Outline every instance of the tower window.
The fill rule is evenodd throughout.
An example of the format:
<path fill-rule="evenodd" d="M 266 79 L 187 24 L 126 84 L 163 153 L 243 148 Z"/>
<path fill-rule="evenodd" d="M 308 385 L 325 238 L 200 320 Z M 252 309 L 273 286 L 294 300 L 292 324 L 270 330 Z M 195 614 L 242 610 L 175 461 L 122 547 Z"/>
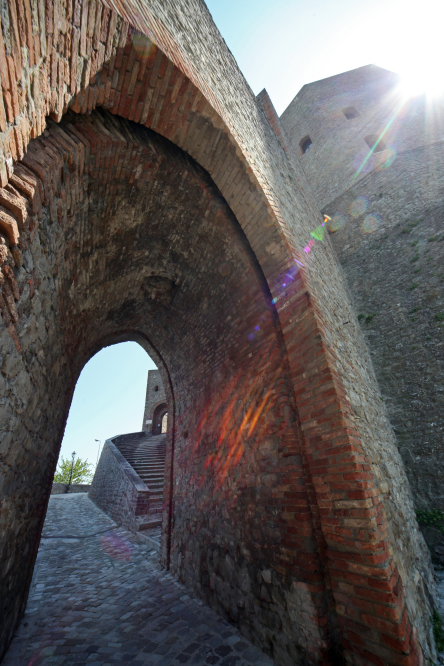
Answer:
<path fill-rule="evenodd" d="M 386 146 L 383 141 L 379 139 L 379 136 L 375 134 L 376 135 L 369 135 L 366 137 L 364 139 L 367 144 L 373 151 L 374 152 L 380 152 L 384 150 L 386 150 Z"/>
<path fill-rule="evenodd" d="M 343 109 L 343 112 L 345 116 L 348 120 L 350 120 L 359 116 L 360 115 L 356 109 L 355 107 L 348 107 Z"/>
<path fill-rule="evenodd" d="M 159 390 L 159 387 L 156 385 L 154 389 L 156 392 Z"/>
<path fill-rule="evenodd" d="M 300 142 L 300 147 L 302 154 L 305 154 L 312 145 L 312 141 L 308 135 L 307 136 L 303 138 Z"/>

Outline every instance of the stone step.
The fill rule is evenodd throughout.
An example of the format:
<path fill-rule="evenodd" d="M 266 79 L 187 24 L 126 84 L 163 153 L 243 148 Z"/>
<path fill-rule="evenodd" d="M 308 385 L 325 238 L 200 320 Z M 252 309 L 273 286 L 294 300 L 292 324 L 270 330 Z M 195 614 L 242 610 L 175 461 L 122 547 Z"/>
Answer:
<path fill-rule="evenodd" d="M 161 526 L 162 524 L 162 517 L 158 518 L 157 516 L 149 516 L 146 521 L 142 522 L 139 523 L 138 528 L 139 531 L 143 531 L 149 529 Z"/>
<path fill-rule="evenodd" d="M 138 531 L 148 530 L 162 525 L 163 488 L 165 479 L 166 435 L 159 435 L 155 437 L 148 437 L 145 441 L 141 440 L 136 440 L 124 442 L 117 447 L 122 455 L 150 490 L 149 507 L 148 513 L 138 519 L 139 526 Z"/>
<path fill-rule="evenodd" d="M 160 527 L 162 523 L 163 494 L 166 451 L 166 435 L 161 435 L 154 437 L 150 437 L 145 440 L 135 440 L 125 442 L 118 446 L 119 451 L 150 490 L 149 503 L 149 509 L 147 514 L 138 518 L 138 528 L 139 532 Z"/>

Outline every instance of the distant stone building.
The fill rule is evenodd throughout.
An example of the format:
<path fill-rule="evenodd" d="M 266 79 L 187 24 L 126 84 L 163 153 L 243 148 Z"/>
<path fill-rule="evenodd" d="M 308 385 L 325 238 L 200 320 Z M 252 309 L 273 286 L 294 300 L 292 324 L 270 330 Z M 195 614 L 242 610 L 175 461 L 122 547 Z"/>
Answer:
<path fill-rule="evenodd" d="M 331 216 L 331 240 L 344 270 L 363 332 L 369 346 L 378 380 L 418 509 L 429 511 L 435 509 L 444 510 L 444 332 L 442 322 L 444 318 L 444 110 L 440 104 L 426 100 L 425 96 L 407 99 L 400 93 L 398 76 L 373 64 L 305 85 L 279 119 L 298 157 L 321 211 Z M 424 530 L 435 560 L 444 563 L 444 538 L 437 528 L 429 527 Z M 367 416 L 364 408 L 357 406 L 358 417 L 365 421 Z M 350 325 L 345 317 L 342 327 Z"/>
<path fill-rule="evenodd" d="M 157 370 L 149 370 L 148 375 L 145 406 L 142 426 L 141 430 L 157 435 L 166 432 L 167 415 L 168 409 L 165 393 L 160 372 Z"/>

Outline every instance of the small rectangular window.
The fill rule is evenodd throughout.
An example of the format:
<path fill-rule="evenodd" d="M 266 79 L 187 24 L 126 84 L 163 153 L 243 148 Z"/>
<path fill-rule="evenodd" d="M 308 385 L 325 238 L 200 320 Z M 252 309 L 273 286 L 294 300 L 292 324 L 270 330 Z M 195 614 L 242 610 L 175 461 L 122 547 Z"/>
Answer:
<path fill-rule="evenodd" d="M 300 142 L 300 147 L 302 155 L 303 154 L 305 154 L 312 145 L 312 141 L 308 135 L 307 136 L 303 138 Z"/>
<path fill-rule="evenodd" d="M 369 148 L 373 150 L 373 152 L 380 152 L 384 150 L 386 150 L 386 146 L 383 141 L 379 138 L 379 136 L 375 134 L 376 135 L 369 135 L 366 137 L 364 139 L 367 144 Z"/>
<path fill-rule="evenodd" d="M 354 119 L 360 115 L 356 109 L 355 107 L 348 107 L 342 110 L 345 116 L 348 120 Z"/>

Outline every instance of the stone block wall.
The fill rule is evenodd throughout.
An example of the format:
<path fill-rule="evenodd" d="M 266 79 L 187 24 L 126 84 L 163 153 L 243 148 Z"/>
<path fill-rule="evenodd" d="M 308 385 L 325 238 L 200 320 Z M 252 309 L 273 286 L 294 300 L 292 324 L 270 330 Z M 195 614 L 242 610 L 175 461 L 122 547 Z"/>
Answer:
<path fill-rule="evenodd" d="M 407 100 L 399 90 L 399 79 L 397 75 L 374 65 L 369 65 L 303 86 L 281 117 L 281 122 L 299 158 L 317 202 L 321 210 L 373 169 L 386 169 L 403 151 L 410 151 L 441 139 L 444 134 L 444 107 L 422 96 Z M 380 147 L 386 149 L 372 153 L 364 138 L 370 136 L 381 137 Z M 300 146 L 300 140 L 309 135 L 313 145 L 303 155 Z M 343 112 L 351 108 L 357 115 L 349 120 Z"/>
<path fill-rule="evenodd" d="M 444 430 L 444 232 L 444 142 L 401 153 L 389 169 L 369 174 L 358 184 L 324 208 L 336 221 L 340 215 L 344 224 L 331 238 L 347 278 L 363 331 L 369 346 L 378 380 L 414 496 L 416 507 L 421 510 L 444 509 L 443 478 Z M 444 541 L 437 531 L 429 530 L 432 553 L 437 562 L 444 564 Z M 379 226 L 375 230 L 365 233 L 367 215 L 377 216 Z M 366 209 L 356 217 L 356 201 L 362 202 Z"/>
<path fill-rule="evenodd" d="M 99 461 L 89 493 L 90 499 L 103 511 L 113 519 L 116 523 L 133 532 L 139 531 L 137 518 L 148 513 L 149 505 L 149 489 L 119 451 L 114 442 L 137 438 L 137 433 L 129 435 L 116 437 L 105 441 Z M 138 434 L 143 436 L 143 432 Z"/>
<path fill-rule="evenodd" d="M 162 381 L 161 374 L 158 370 L 150 370 L 148 374 L 146 396 L 144 414 L 142 428 L 146 433 L 151 433 L 152 429 L 154 412 L 160 406 L 166 403 L 166 396 Z"/>

